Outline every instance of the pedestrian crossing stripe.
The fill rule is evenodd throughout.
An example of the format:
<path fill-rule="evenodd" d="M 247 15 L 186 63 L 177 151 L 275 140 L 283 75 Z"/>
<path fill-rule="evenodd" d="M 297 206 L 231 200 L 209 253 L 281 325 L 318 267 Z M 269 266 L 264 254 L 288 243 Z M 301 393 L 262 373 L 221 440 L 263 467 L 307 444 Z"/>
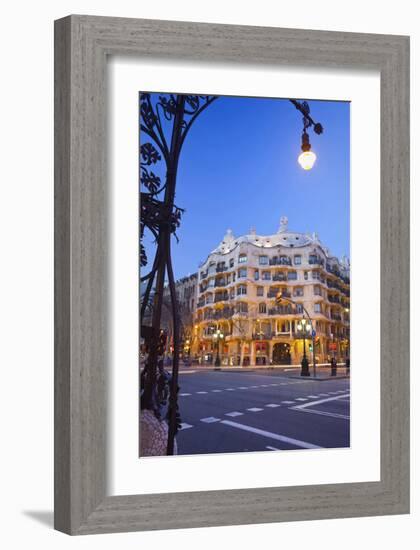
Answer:
<path fill-rule="evenodd" d="M 191 428 L 194 426 L 187 423 L 181 423 L 181 425 L 180 430 L 184 430 L 190 428 Z"/>
<path fill-rule="evenodd" d="M 220 418 L 212 417 L 208 417 L 200 419 L 200 421 L 206 423 L 210 423 L 219 422 L 220 420 Z"/>

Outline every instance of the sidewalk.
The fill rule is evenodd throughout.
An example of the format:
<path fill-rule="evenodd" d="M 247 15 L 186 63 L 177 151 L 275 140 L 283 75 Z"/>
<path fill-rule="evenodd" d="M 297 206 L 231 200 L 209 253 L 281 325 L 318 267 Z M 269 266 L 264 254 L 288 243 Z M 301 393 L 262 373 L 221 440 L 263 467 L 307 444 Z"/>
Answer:
<path fill-rule="evenodd" d="M 305 379 L 313 379 L 313 368 L 310 364 L 310 377 L 301 377 L 300 375 L 301 365 L 274 365 L 270 366 L 264 365 L 242 366 L 221 366 L 215 369 L 214 365 L 192 365 L 188 367 L 180 366 L 180 374 L 194 373 L 199 372 L 210 372 L 214 371 L 219 372 L 252 372 L 265 370 L 266 371 L 276 371 L 280 374 L 289 378 Z M 346 374 L 346 369 L 344 363 L 338 363 L 337 374 L 335 377 L 331 377 L 331 368 L 329 364 L 324 363 L 322 364 L 316 365 L 316 379 L 320 381 L 327 380 L 333 380 L 345 378 L 349 378 L 351 376 Z"/>

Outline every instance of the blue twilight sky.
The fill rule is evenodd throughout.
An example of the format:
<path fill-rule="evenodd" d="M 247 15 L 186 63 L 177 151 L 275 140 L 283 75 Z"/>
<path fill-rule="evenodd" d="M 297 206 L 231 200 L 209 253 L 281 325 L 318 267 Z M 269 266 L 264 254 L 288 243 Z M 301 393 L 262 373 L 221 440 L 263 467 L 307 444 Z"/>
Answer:
<path fill-rule="evenodd" d="M 173 238 L 172 252 L 175 278 L 179 278 L 196 271 L 198 266 L 223 238 L 227 228 L 231 228 L 235 236 L 246 234 L 252 225 L 260 235 L 276 233 L 281 216 L 288 216 L 290 231 L 318 233 L 321 240 L 335 256 L 350 255 L 350 106 L 348 102 L 308 100 L 313 119 L 323 125 L 324 133 L 319 136 L 309 129 L 310 141 L 317 160 L 312 170 L 304 171 L 297 163 L 301 142 L 302 116 L 288 99 L 247 98 L 222 96 L 209 106 L 195 121 L 187 137 L 180 157 L 175 204 L 185 209 L 178 235 L 179 243 Z M 150 265 L 154 250 L 150 238 L 144 237 Z M 148 141 L 147 136 L 140 135 L 141 142 Z"/>

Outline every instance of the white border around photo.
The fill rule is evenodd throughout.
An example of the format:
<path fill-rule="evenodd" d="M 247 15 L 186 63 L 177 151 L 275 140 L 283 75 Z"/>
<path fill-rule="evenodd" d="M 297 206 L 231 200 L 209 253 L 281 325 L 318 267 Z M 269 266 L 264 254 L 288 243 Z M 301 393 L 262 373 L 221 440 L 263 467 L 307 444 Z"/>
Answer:
<path fill-rule="evenodd" d="M 380 480 L 380 101 L 380 78 L 377 72 L 292 68 L 277 69 L 230 65 L 203 64 L 111 58 L 108 65 L 109 101 L 108 109 L 110 212 L 111 225 L 110 236 L 110 346 L 112 351 L 109 363 L 110 384 L 108 425 L 110 466 L 108 480 L 109 494 L 138 494 L 372 481 Z M 351 347 L 352 364 L 351 385 L 351 448 L 166 457 L 138 459 L 138 325 L 138 95 L 140 90 L 169 91 L 206 94 L 301 98 L 303 89 L 307 98 L 351 101 Z"/>

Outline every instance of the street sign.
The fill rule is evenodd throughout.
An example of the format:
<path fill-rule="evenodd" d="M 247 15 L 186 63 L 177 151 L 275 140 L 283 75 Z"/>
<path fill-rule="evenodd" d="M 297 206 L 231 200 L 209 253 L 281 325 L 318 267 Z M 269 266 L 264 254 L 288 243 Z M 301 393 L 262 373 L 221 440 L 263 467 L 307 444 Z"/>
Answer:
<path fill-rule="evenodd" d="M 312 337 L 315 337 L 316 335 L 316 331 L 314 328 L 312 331 Z"/>

